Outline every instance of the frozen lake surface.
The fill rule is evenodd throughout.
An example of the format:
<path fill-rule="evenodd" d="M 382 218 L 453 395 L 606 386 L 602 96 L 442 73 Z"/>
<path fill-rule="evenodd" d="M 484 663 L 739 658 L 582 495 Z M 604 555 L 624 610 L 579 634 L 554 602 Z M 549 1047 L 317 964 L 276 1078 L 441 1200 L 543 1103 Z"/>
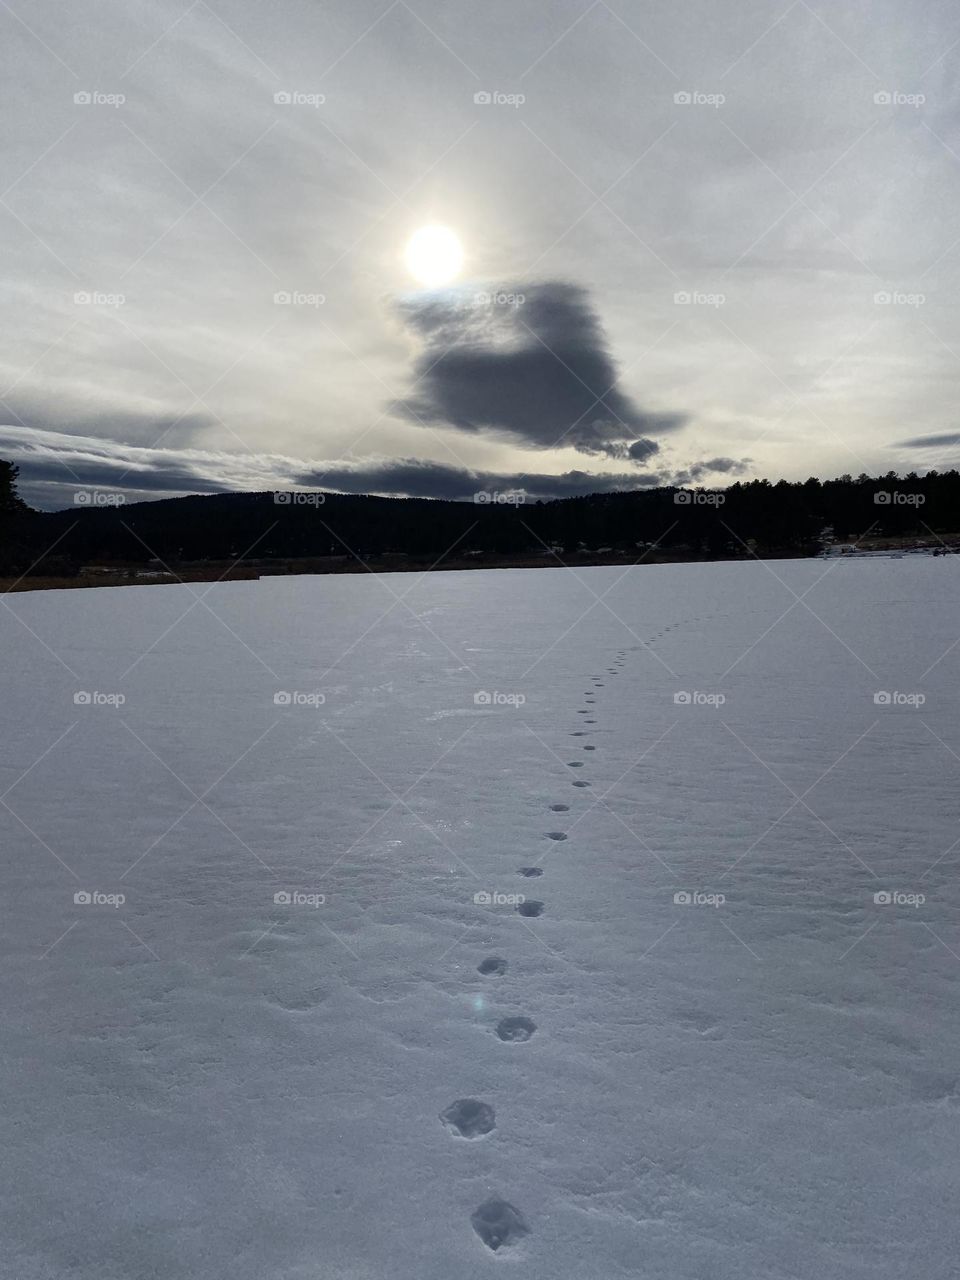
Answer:
<path fill-rule="evenodd" d="M 904 1280 L 955 1276 L 960 1192 L 960 716 L 960 561 L 907 558 L 313 578 L 9 595 L 0 614 L 5 731 L 0 752 L 3 1211 L 1 1274 L 23 1280 L 474 1280 L 502 1267 L 537 1280 Z"/>

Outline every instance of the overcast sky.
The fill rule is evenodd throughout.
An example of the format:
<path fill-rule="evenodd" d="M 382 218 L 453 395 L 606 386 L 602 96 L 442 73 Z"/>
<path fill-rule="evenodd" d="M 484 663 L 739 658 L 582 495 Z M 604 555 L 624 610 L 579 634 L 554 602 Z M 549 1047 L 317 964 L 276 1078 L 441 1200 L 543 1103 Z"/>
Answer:
<path fill-rule="evenodd" d="M 298 486 L 467 498 L 479 488 L 524 488 L 538 496 L 674 482 L 727 483 L 735 476 L 799 477 L 960 465 L 957 425 L 960 268 L 959 9 L 955 1 L 592 0 L 305 0 L 11 0 L 0 8 L 5 157 L 1 181 L 0 455 L 20 462 L 23 494 L 39 506 L 69 506 L 80 483 L 137 495 Z M 409 275 L 403 253 L 411 234 L 431 223 L 452 228 L 464 246 L 464 271 L 450 287 L 426 291 Z"/>

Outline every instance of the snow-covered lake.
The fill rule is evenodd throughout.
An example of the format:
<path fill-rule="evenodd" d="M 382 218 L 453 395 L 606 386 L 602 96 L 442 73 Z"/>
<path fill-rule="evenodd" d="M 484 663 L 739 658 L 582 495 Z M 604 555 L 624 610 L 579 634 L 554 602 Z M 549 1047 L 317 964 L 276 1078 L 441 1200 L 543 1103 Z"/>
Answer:
<path fill-rule="evenodd" d="M 924 558 L 305 578 L 5 596 L 0 615 L 5 732 L 0 749 L 2 889 L 2 1276 L 34 1280 L 476 1280 L 503 1266 L 537 1280 L 905 1280 L 955 1276 L 960 1190 L 960 716 L 960 561 Z"/>

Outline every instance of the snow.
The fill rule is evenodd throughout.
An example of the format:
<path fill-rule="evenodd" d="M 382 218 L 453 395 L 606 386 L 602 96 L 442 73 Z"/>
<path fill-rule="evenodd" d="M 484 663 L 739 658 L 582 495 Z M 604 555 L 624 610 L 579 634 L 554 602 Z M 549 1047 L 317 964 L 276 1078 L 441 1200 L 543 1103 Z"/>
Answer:
<path fill-rule="evenodd" d="M 939 1280 L 955 1274 L 960 1098 L 958 578 L 953 558 L 871 559 L 273 579 L 216 585 L 126 587 L 7 596 L 0 614 L 6 731 L 0 751 L 5 888 L 2 897 L 2 1274 L 22 1280 L 316 1280 L 475 1280 L 502 1266 L 539 1278 Z"/>

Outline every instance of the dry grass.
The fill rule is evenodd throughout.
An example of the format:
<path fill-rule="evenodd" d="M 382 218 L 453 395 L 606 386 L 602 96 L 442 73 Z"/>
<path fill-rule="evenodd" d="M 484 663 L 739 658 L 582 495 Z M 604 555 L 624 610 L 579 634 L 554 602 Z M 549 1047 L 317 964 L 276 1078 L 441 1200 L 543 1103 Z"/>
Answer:
<path fill-rule="evenodd" d="M 175 585 L 186 582 L 203 582 L 255 580 L 261 576 L 259 570 L 247 569 L 235 569 L 225 572 L 221 569 L 207 569 L 185 570 L 176 577 L 135 577 L 124 571 L 113 574 L 78 575 L 73 577 L 53 577 L 31 576 L 18 579 L 12 578 L 0 579 L 0 593 L 46 590 L 64 590 L 105 587 Z"/>
<path fill-rule="evenodd" d="M 537 569 L 562 567 L 589 567 L 601 565 L 661 564 L 705 560 L 715 558 L 681 551 L 650 550 L 612 551 L 606 552 L 559 552 L 555 554 L 517 555 L 498 555 L 492 552 L 474 556 L 457 556 L 435 562 L 432 557 L 391 555 L 372 558 L 362 563 L 347 555 L 280 560 L 247 568 L 221 562 L 180 568 L 174 576 L 149 577 L 137 575 L 137 569 L 119 569 L 115 572 L 80 574 L 74 577 L 52 577 L 0 578 L 0 593 L 43 590 L 68 590 L 84 588 L 169 585 L 179 583 L 255 580 L 275 576 L 358 573 L 423 573 L 429 571 L 479 570 L 492 568 Z M 920 538 L 915 535 L 900 537 L 867 536 L 858 541 L 865 550 L 905 550 L 917 548 L 960 550 L 960 534 L 944 534 Z M 771 554 L 777 559 L 810 554 L 798 551 L 781 550 Z M 746 556 L 729 554 L 715 559 L 742 559 Z"/>

